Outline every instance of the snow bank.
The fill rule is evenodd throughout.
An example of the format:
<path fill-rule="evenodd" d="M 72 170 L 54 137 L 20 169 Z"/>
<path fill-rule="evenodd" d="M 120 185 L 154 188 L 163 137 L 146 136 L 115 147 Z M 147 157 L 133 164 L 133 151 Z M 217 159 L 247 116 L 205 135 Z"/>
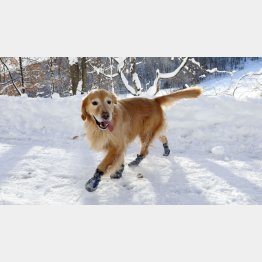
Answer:
<path fill-rule="evenodd" d="M 209 77 L 205 80 L 201 82 L 201 86 L 205 89 L 207 95 L 234 95 L 238 99 L 244 99 L 247 97 L 261 97 L 262 93 L 261 85 L 262 77 L 261 71 L 262 65 L 262 59 L 257 61 L 246 61 L 245 66 L 242 70 L 235 71 L 230 75 L 224 75 L 224 77 L 218 78 L 214 78 L 210 79 Z M 242 78 L 246 75 L 247 77 Z M 211 71 L 213 70 L 208 70 Z"/>
<path fill-rule="evenodd" d="M 78 96 L 63 98 L 58 98 L 56 97 L 52 99 L 44 98 L 13 97 L 4 96 L 0 96 L 0 138 L 11 138 L 20 139 L 24 138 L 35 139 L 54 139 L 69 138 L 82 132 L 82 121 L 80 115 L 80 109 L 82 96 Z"/>
<path fill-rule="evenodd" d="M 185 150 L 204 152 L 202 151 L 215 153 L 214 147 L 219 146 L 223 147 L 224 154 L 219 153 L 216 155 L 223 155 L 228 153 L 235 154 L 240 152 L 244 152 L 255 155 L 261 153 L 262 143 L 262 138 L 261 134 L 262 126 L 262 106 L 261 99 L 247 99 L 244 101 L 237 100 L 232 97 L 213 97 L 203 96 L 198 99 L 192 100 L 182 100 L 178 102 L 171 108 L 166 111 L 168 123 L 168 134 L 170 138 L 170 142 L 181 152 Z M 8 138 L 21 139 L 23 138 L 43 140 L 62 139 L 69 139 L 76 135 L 84 134 L 83 123 L 80 116 L 80 111 L 82 96 L 76 96 L 72 97 L 51 99 L 39 98 L 14 97 L 0 96 L 0 109 L 1 115 L 0 122 L 1 138 Z"/>
<path fill-rule="evenodd" d="M 232 156 L 241 153 L 248 154 L 259 157 L 262 153 L 260 146 L 262 145 L 262 138 L 261 134 L 262 126 L 262 116 L 260 113 L 262 109 L 261 99 L 258 98 L 242 100 L 237 100 L 232 97 L 223 96 L 215 97 L 203 96 L 195 100 L 180 100 L 174 107 L 167 111 L 167 116 L 169 129 L 168 132 L 170 136 L 173 136 L 173 141 L 175 148 L 182 152 L 187 151 L 193 151 L 201 153 L 210 152 L 213 148 L 218 146 L 223 147 L 224 154 L 216 154 L 219 155 L 229 154 Z"/>

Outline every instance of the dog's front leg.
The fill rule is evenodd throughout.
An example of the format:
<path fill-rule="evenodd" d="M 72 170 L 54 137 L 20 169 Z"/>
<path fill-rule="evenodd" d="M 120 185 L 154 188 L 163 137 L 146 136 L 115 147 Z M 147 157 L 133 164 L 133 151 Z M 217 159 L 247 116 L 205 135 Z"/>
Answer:
<path fill-rule="evenodd" d="M 98 166 L 93 177 L 87 181 L 85 187 L 87 191 L 92 192 L 96 190 L 98 186 L 102 176 L 106 172 L 110 169 L 111 172 L 113 172 L 120 166 L 123 161 L 124 155 L 123 150 L 114 148 L 110 148 L 107 153 L 105 157 L 102 161 Z"/>

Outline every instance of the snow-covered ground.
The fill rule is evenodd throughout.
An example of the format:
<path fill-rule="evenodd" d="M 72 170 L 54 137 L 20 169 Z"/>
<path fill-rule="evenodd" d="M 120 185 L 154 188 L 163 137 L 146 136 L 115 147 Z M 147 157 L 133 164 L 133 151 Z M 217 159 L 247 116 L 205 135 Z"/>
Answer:
<path fill-rule="evenodd" d="M 234 95 L 238 99 L 244 99 L 247 97 L 261 97 L 262 91 L 262 59 L 255 61 L 247 60 L 244 65 L 244 69 L 235 71 L 229 74 L 227 73 L 221 74 L 221 78 L 212 79 L 209 78 L 202 82 L 201 85 L 205 90 L 205 95 Z"/>
<path fill-rule="evenodd" d="M 0 204 L 262 204 L 262 101 L 260 97 L 254 98 L 237 99 L 229 96 L 210 96 L 209 92 L 214 86 L 222 87 L 222 79 L 209 81 L 203 85 L 207 91 L 203 96 L 195 100 L 185 100 L 177 102 L 173 107 L 167 110 L 168 128 L 167 133 L 171 150 L 170 156 L 166 157 L 162 156 L 162 146 L 159 141 L 155 141 L 151 147 L 150 153 L 146 159 L 142 161 L 139 167 L 132 169 L 126 166 L 123 176 L 120 180 L 113 180 L 104 176 L 98 190 L 92 193 L 87 192 L 84 188 L 85 183 L 92 175 L 103 155 L 90 150 L 83 136 L 83 123 L 80 117 L 81 96 L 50 99 L 0 96 Z M 126 162 L 133 160 L 138 152 L 140 143 L 136 140 L 129 148 L 126 155 Z M 77 135 L 81 136 L 77 139 L 71 139 Z M 137 174 L 143 174 L 142 178 L 138 178 Z"/>

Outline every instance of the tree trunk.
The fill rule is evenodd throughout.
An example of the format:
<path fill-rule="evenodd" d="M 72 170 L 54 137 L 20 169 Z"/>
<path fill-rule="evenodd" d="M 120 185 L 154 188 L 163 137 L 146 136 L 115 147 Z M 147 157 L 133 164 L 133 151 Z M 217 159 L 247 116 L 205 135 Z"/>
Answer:
<path fill-rule="evenodd" d="M 22 57 L 19 57 L 19 63 L 20 69 L 21 79 L 22 91 L 21 89 L 22 93 L 25 93 L 24 80 L 23 68 L 22 61 Z"/>
<path fill-rule="evenodd" d="M 6 75 L 5 77 L 6 70 L 4 66 L 3 71 L 3 82 L 7 81 L 6 80 Z"/>
<path fill-rule="evenodd" d="M 82 77 L 82 88 L 81 93 L 83 94 L 86 90 L 87 92 L 87 66 L 86 61 L 87 61 L 86 57 L 82 57 L 81 60 Z"/>
<path fill-rule="evenodd" d="M 185 57 L 179 67 L 177 67 L 177 69 L 170 73 L 160 73 L 158 68 L 156 72 L 156 77 L 154 81 L 155 90 L 156 90 L 154 94 L 155 95 L 159 92 L 160 88 L 160 81 L 164 79 L 174 79 L 177 75 L 184 67 L 186 64 L 188 60 L 188 57 Z"/>
<path fill-rule="evenodd" d="M 136 72 L 136 57 L 131 57 L 131 62 L 130 71 L 132 78 L 132 85 L 134 89 L 136 94 L 138 93 L 138 89 L 134 76 Z"/>
<path fill-rule="evenodd" d="M 52 88 L 51 91 L 52 89 L 51 93 L 53 94 L 55 92 L 54 77 L 54 64 L 53 57 L 50 57 L 50 75 Z"/>
<path fill-rule="evenodd" d="M 112 78 L 113 72 L 113 61 L 112 57 L 108 58 L 110 59 L 110 68 L 111 82 L 111 92 L 115 93 L 114 87 L 113 76 Z"/>
<path fill-rule="evenodd" d="M 79 76 L 80 72 L 79 67 L 79 63 L 77 62 L 71 65 L 70 66 L 70 75 L 72 87 L 72 94 L 75 95 L 76 95 L 78 85 L 80 78 Z"/>

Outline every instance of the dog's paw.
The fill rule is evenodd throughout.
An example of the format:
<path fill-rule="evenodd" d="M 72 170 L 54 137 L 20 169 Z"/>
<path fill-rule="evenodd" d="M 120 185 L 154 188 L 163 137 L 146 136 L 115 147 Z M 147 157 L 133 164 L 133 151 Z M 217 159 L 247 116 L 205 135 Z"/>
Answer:
<path fill-rule="evenodd" d="M 87 181 L 85 185 L 85 189 L 89 192 L 92 192 L 96 190 L 99 184 L 100 180 L 97 179 L 93 177 Z"/>
<path fill-rule="evenodd" d="M 163 156 L 169 156 L 170 152 L 170 149 L 165 149 L 164 154 L 163 152 Z"/>
<path fill-rule="evenodd" d="M 145 156 L 141 155 L 138 154 L 135 160 L 131 161 L 128 165 L 130 167 L 134 167 L 139 165 L 140 163 L 144 158 L 144 157 Z"/>
<path fill-rule="evenodd" d="M 165 143 L 163 144 L 164 152 L 163 156 L 168 156 L 170 154 L 170 150 L 167 143 Z"/>
<path fill-rule="evenodd" d="M 136 167 L 140 164 L 138 163 L 134 160 L 135 161 L 133 161 L 129 163 L 128 164 L 129 167 Z"/>
<path fill-rule="evenodd" d="M 103 172 L 102 172 L 97 169 L 96 172 L 92 178 L 87 181 L 85 185 L 85 189 L 89 192 L 92 192 L 96 190 L 101 180 L 101 176 L 103 175 Z"/>
<path fill-rule="evenodd" d="M 113 179 L 120 179 L 122 176 L 122 172 L 121 174 L 118 170 L 116 173 L 110 175 L 110 178 Z"/>
<path fill-rule="evenodd" d="M 121 169 L 117 171 L 113 174 L 110 175 L 110 178 L 113 179 L 120 179 L 122 176 L 124 169 L 124 164 L 122 164 L 121 167 Z"/>

